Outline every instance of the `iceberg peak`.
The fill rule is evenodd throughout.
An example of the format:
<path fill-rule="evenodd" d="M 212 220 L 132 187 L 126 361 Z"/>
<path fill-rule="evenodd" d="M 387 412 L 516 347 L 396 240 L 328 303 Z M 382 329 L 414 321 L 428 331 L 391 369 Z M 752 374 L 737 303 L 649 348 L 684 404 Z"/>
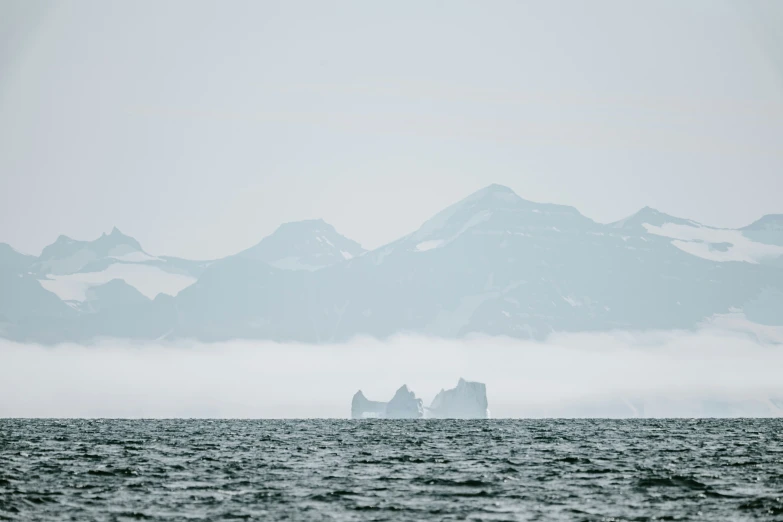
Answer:
<path fill-rule="evenodd" d="M 422 418 L 424 414 L 423 404 L 421 399 L 417 399 L 414 392 L 410 391 L 406 385 L 402 385 L 397 391 L 392 399 L 386 406 L 386 417 L 397 419 Z"/>
<path fill-rule="evenodd" d="M 436 396 L 428 409 L 428 416 L 435 418 L 459 418 L 463 419 L 476 418 L 489 418 L 490 414 L 487 399 L 485 383 L 467 381 L 463 378 L 459 378 L 456 388 L 448 390 L 442 390 Z"/>
<path fill-rule="evenodd" d="M 422 402 L 407 385 L 402 385 L 395 393 L 393 397 L 388 403 L 368 400 L 360 389 L 354 394 L 351 407 L 351 418 L 357 419 L 368 418 L 410 419 L 429 417 L 434 418 L 453 418 L 466 419 L 489 418 L 490 414 L 486 394 L 486 387 L 483 383 L 467 381 L 460 377 L 456 388 L 448 390 L 441 390 L 436 396 L 429 408 L 424 408 Z"/>
<path fill-rule="evenodd" d="M 379 418 L 385 416 L 386 407 L 386 403 L 377 401 L 371 401 L 366 398 L 361 390 L 359 390 L 353 395 L 351 406 L 351 418 L 355 419 L 368 418 Z"/>

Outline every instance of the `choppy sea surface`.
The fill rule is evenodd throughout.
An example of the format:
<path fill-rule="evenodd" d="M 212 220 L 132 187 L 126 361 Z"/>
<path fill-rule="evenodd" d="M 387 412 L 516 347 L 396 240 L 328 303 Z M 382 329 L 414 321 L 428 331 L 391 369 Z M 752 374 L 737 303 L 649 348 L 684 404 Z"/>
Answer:
<path fill-rule="evenodd" d="M 206 420 L 30 420 L 0 419 L 0 520 L 14 520 L 536 520 L 783 520 L 783 420 L 518 420 L 458 421 L 322 420 L 281 421 Z"/>

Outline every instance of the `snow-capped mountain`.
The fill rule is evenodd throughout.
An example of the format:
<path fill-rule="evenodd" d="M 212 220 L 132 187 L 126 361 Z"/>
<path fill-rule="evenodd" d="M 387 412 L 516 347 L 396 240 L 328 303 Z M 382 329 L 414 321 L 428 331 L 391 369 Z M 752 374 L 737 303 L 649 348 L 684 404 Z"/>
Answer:
<path fill-rule="evenodd" d="M 62 235 L 52 244 L 44 248 L 41 254 L 30 266 L 30 273 L 38 278 L 42 287 L 56 295 L 74 307 L 81 309 L 83 304 L 91 298 L 91 290 L 119 279 L 147 299 L 152 299 L 161 294 L 174 295 L 194 282 L 208 264 L 167 257 L 156 257 L 145 252 L 136 240 L 122 233 L 115 227 L 109 234 L 105 234 L 93 241 L 78 241 Z M 88 305 L 84 310 L 92 310 Z"/>
<path fill-rule="evenodd" d="M 340 341 L 360 334 L 381 337 L 410 332 L 447 337 L 483 334 L 539 339 L 557 331 L 691 328 L 719 314 L 744 313 L 747 319 L 766 324 L 783 324 L 783 244 L 780 240 L 780 216 L 768 216 L 740 230 L 714 228 L 646 208 L 612 225 L 596 223 L 571 207 L 527 201 L 506 187 L 492 184 L 436 214 L 416 231 L 368 253 L 321 220 L 285 224 L 250 250 L 188 270 L 190 261 L 151 257 L 133 240 L 116 231 L 93 242 L 58 241 L 31 263 L 31 274 L 13 281 L 19 292 L 39 296 L 7 314 L 15 299 L 4 303 L 0 313 L 6 316 L 2 336 L 46 341 L 111 336 L 144 338 L 183 337 L 213 340 L 244 338 L 310 342 Z M 36 304 L 45 287 L 66 299 L 78 290 L 78 305 L 71 316 Z M 132 270 L 154 269 L 191 279 L 169 292 L 153 278 L 134 279 Z M 11 264 L 32 261 L 8 254 Z M 123 269 L 123 278 L 110 271 Z"/>
<path fill-rule="evenodd" d="M 416 231 L 400 241 L 380 250 L 381 257 L 399 248 L 409 251 L 422 252 L 445 247 L 464 236 L 468 237 L 478 235 L 500 237 L 507 239 L 514 237 L 532 237 L 536 235 L 558 233 L 570 233 L 590 230 L 598 226 L 591 220 L 583 216 L 574 208 L 560 205 L 535 203 L 522 199 L 507 187 L 499 185 L 490 185 L 442 211 L 426 222 Z"/>
<path fill-rule="evenodd" d="M 104 233 L 99 239 L 91 241 L 78 241 L 63 235 L 59 236 L 54 243 L 44 248 L 33 267 L 36 272 L 42 274 L 70 274 L 82 271 L 93 272 L 115 262 L 141 262 L 156 259 L 146 254 L 136 240 L 123 234 L 115 226 L 109 235 Z"/>
<path fill-rule="evenodd" d="M 691 220 L 673 217 L 645 206 L 641 211 L 626 219 L 611 225 L 617 229 L 635 232 L 650 240 L 650 235 L 665 238 L 674 246 L 697 257 L 719 262 L 736 261 L 751 263 L 776 263 L 783 254 L 783 227 L 779 231 L 774 228 L 776 216 L 766 216 L 753 224 L 740 230 L 724 229 L 706 226 Z"/>
<path fill-rule="evenodd" d="M 632 231 L 641 233 L 647 229 L 647 226 L 662 226 L 666 224 L 674 224 L 678 225 L 700 227 L 700 224 L 692 220 L 679 218 L 666 214 L 650 207 L 645 207 L 632 215 L 626 218 L 611 224 L 610 227 L 622 230 Z"/>
<path fill-rule="evenodd" d="M 688 227 L 704 234 L 716 230 L 647 209 L 626 220 L 625 226 L 597 224 L 571 207 L 526 201 L 504 186 L 491 185 L 438 213 L 414 232 L 390 244 L 349 261 L 299 276 L 268 268 L 260 270 L 247 263 L 235 267 L 232 275 L 211 283 L 210 290 L 199 282 L 177 298 L 184 313 L 176 334 L 218 339 L 232 336 L 324 342 L 346 339 L 359 334 L 383 337 L 406 331 L 449 337 L 477 333 L 540 338 L 556 331 L 664 328 L 688 328 L 714 314 L 747 308 L 769 288 L 782 288 L 781 271 L 748 259 L 744 262 L 711 257 L 694 247 L 699 241 L 668 237 L 669 226 Z M 733 235 L 730 251 L 745 244 L 735 230 L 723 233 Z M 241 297 L 227 304 L 226 295 Z"/>

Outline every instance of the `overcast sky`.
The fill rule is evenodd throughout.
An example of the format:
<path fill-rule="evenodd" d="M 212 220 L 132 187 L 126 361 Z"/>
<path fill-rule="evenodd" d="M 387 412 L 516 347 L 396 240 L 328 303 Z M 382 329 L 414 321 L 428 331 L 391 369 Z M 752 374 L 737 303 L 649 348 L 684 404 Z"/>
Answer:
<path fill-rule="evenodd" d="M 60 234 L 89 240 L 116 225 L 152 253 L 211 259 L 249 247 L 285 221 L 320 217 L 370 249 L 408 233 L 445 206 L 492 182 L 508 185 L 524 198 L 572 205 L 599 222 L 615 221 L 646 205 L 717 226 L 743 226 L 764 214 L 783 212 L 783 2 L 742 0 L 479 2 L 437 1 L 411 2 L 70 1 L 0 0 L 0 240 L 35 255 Z"/>

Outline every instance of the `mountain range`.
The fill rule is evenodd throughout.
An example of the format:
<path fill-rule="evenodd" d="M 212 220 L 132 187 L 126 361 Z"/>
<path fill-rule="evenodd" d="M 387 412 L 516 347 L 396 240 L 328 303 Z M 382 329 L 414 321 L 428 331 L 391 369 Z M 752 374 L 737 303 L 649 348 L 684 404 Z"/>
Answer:
<path fill-rule="evenodd" d="M 759 324 L 783 325 L 783 215 L 768 215 L 739 230 L 711 227 L 646 208 L 617 223 L 600 224 L 582 215 L 573 207 L 527 201 L 505 186 L 489 185 L 435 215 L 414 232 L 369 252 L 322 220 L 287 223 L 249 249 L 219 260 L 199 261 L 148 254 L 136 240 L 115 229 L 90 242 L 61 236 L 37 257 L 19 253 L 7 244 L 0 244 L 0 336 L 18 341 L 48 343 L 84 342 L 99 338 L 224 340 L 236 338 L 321 343 L 342 341 L 361 334 L 381 338 L 404 332 L 454 338 L 478 333 L 536 340 L 557 332 L 694 328 L 713 317 L 731 312 Z"/>

